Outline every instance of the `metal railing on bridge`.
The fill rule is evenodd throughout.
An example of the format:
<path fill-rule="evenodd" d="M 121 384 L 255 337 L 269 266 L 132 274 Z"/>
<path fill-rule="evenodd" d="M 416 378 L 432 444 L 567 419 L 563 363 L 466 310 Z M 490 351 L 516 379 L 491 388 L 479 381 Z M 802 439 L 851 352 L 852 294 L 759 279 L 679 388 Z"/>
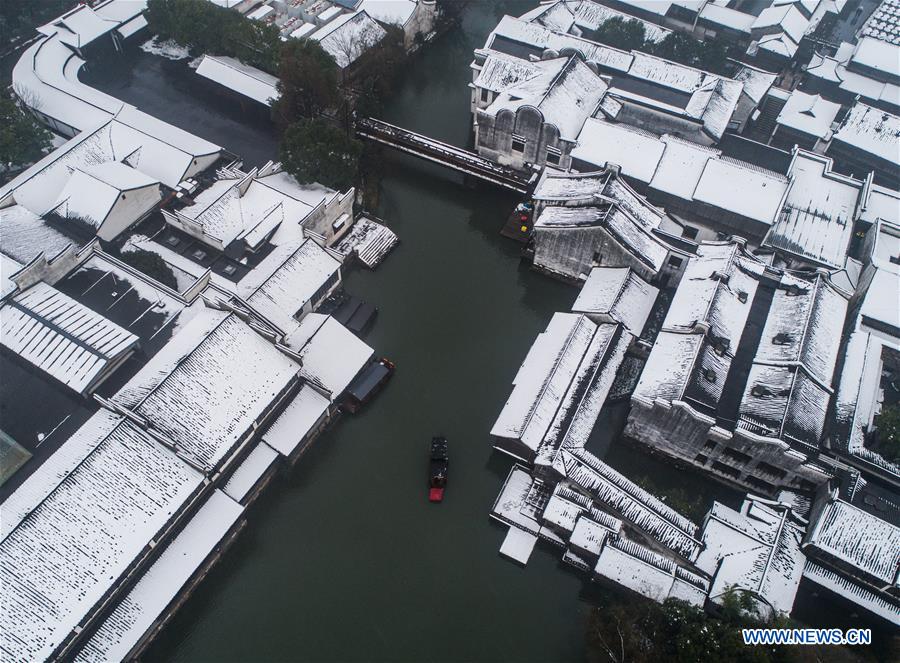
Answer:
<path fill-rule="evenodd" d="M 373 118 L 366 118 L 356 121 L 356 132 L 358 136 L 378 142 L 399 150 L 477 178 L 520 193 L 525 194 L 536 175 L 530 178 L 509 167 L 503 166 L 472 152 L 428 137 Z"/>

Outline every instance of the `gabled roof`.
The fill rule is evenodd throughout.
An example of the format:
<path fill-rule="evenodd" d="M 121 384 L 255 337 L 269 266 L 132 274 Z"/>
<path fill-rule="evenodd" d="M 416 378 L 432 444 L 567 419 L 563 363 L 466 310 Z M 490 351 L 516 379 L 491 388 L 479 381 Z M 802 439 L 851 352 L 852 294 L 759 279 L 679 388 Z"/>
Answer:
<path fill-rule="evenodd" d="M 632 335 L 639 336 L 654 304 L 659 290 L 648 284 L 629 268 L 603 267 L 594 267 L 591 271 L 572 307 L 572 311 L 592 316 L 601 316 L 623 324 Z"/>
<path fill-rule="evenodd" d="M 812 526 L 806 544 L 833 557 L 843 564 L 859 571 L 862 576 L 871 582 L 884 586 L 896 585 L 900 566 L 900 528 L 889 523 L 840 499 L 836 499 L 827 505 L 816 522 Z"/>
<path fill-rule="evenodd" d="M 0 320 L 2 327 L 0 341 L 4 347 L 77 392 L 83 393 L 93 387 L 108 368 L 113 366 L 137 345 L 138 337 L 108 320 L 45 283 L 40 282 L 17 295 L 0 307 Z"/>
<path fill-rule="evenodd" d="M 577 56 L 536 62 L 536 74 L 501 91 L 499 96 L 483 111 L 493 116 L 502 110 L 515 111 L 524 106 L 530 106 L 540 111 L 546 123 L 556 126 L 562 139 L 574 142 L 587 118 L 593 115 L 606 90 L 606 84 Z"/>
<path fill-rule="evenodd" d="M 0 554 L 6 562 L 0 571 L 5 597 L 0 619 L 4 650 L 16 660 L 43 660 L 49 656 L 123 574 L 204 481 L 204 476 L 128 419 L 102 410 L 91 418 L 4 503 L 3 533 Z"/>
<path fill-rule="evenodd" d="M 308 38 L 319 42 L 323 49 L 334 58 L 338 66 L 342 69 L 346 68 L 356 61 L 363 53 L 383 39 L 387 34 L 383 27 L 364 10 L 360 10 L 353 13 L 344 14 L 327 23 L 318 30 L 311 34 Z"/>
<path fill-rule="evenodd" d="M 199 466 L 210 471 L 258 421 L 276 399 L 298 376 L 301 366 L 279 350 L 235 315 L 205 309 L 180 330 L 113 398 L 114 402 L 133 411 L 150 422 L 154 430 L 170 440 Z"/>
<path fill-rule="evenodd" d="M 778 612 L 787 614 L 791 611 L 806 559 L 799 548 L 805 529 L 787 506 L 756 498 L 747 498 L 738 512 L 718 502 L 714 503 L 703 528 L 704 549 L 696 561 L 699 568 L 714 577 L 709 596 L 714 600 L 733 588 L 752 592 Z"/>
<path fill-rule="evenodd" d="M 256 310 L 287 333 L 298 324 L 294 317 L 330 279 L 335 279 L 340 269 L 341 263 L 313 240 L 308 238 L 294 250 L 289 252 L 279 267 L 264 281 L 244 296 L 247 302 Z"/>
<path fill-rule="evenodd" d="M 513 380 L 513 390 L 491 430 L 491 435 L 518 440 L 529 449 L 536 450 L 548 431 L 590 345 L 597 331 L 597 325 L 581 315 L 556 312 L 545 330 L 537 338 Z"/>

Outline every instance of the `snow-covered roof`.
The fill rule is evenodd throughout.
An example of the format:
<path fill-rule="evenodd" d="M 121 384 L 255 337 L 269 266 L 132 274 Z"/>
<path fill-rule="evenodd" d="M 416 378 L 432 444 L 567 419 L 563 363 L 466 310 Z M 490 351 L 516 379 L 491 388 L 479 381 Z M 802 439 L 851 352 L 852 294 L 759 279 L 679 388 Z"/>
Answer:
<path fill-rule="evenodd" d="M 269 105 L 281 96 L 277 88 L 278 81 L 277 77 L 245 64 L 234 58 L 223 56 L 216 56 L 204 55 L 195 72 L 200 75 L 224 86 L 238 93 L 265 105 Z"/>
<path fill-rule="evenodd" d="M 658 164 L 654 164 L 654 170 L 648 180 L 651 188 L 689 201 L 694 199 L 694 194 L 709 161 L 718 160 L 721 151 L 669 135 L 664 135 L 658 140 L 663 149 Z"/>
<path fill-rule="evenodd" d="M 330 316 L 310 312 L 303 318 L 298 328 L 285 338 L 285 343 L 301 356 L 302 367 L 302 376 L 314 380 L 323 388 L 331 392 L 332 401 L 337 400 L 356 376 L 366 365 L 373 355 L 374 350 Z"/>
<path fill-rule="evenodd" d="M 75 660 L 80 662 L 104 660 L 124 660 L 192 576 L 200 567 L 241 515 L 243 507 L 220 490 L 215 490 L 185 527 L 168 546 L 127 595 L 105 620 L 76 656 Z"/>
<path fill-rule="evenodd" d="M 781 250 L 817 264 L 839 269 L 844 265 L 853 230 L 858 202 L 863 190 L 863 182 L 832 172 L 830 159 L 809 152 L 797 150 L 788 174 L 790 185 L 780 213 L 763 241 L 763 245 Z"/>
<path fill-rule="evenodd" d="M 601 198 L 605 187 L 610 177 L 609 173 L 602 171 L 591 173 L 575 173 L 558 170 L 548 166 L 543 171 L 535 187 L 532 197 L 535 201 L 544 201 L 548 203 L 560 203 L 571 204 L 575 203 L 588 204 L 594 203 Z"/>
<path fill-rule="evenodd" d="M 317 26 L 312 23 L 303 23 L 290 33 L 289 37 L 296 39 L 302 39 L 307 37 L 317 30 Z"/>
<path fill-rule="evenodd" d="M 900 464 L 888 460 L 875 451 L 866 447 L 867 433 L 878 405 L 882 376 L 883 356 L 886 351 L 900 352 L 900 343 L 892 343 L 879 334 L 871 333 L 863 329 L 857 329 L 850 336 L 845 348 L 843 367 L 835 400 L 835 424 L 832 430 L 832 447 L 840 451 L 852 455 L 866 464 L 900 477 Z M 892 288 L 884 288 L 890 293 Z M 895 302 L 894 311 L 898 310 Z"/>
<path fill-rule="evenodd" d="M 658 294 L 658 289 L 647 283 L 628 268 L 602 267 L 594 267 L 591 271 L 572 307 L 573 312 L 594 316 L 598 316 L 622 323 L 631 334 L 639 336 L 644 326 Z"/>
<path fill-rule="evenodd" d="M 506 89 L 523 81 L 528 80 L 539 74 L 541 70 L 539 64 L 511 56 L 501 52 L 491 51 L 482 64 L 478 75 L 474 81 L 474 87 L 486 89 L 496 92 Z"/>
<path fill-rule="evenodd" d="M 341 263 L 313 240 L 308 238 L 299 247 L 289 252 L 275 271 L 259 285 L 247 283 L 248 279 L 241 280 L 240 288 L 242 292 L 246 286 L 255 286 L 244 295 L 247 302 L 256 310 L 287 333 L 297 324 L 295 317 L 328 282 L 337 279 Z M 281 255 L 286 252 L 279 246 L 277 252 Z"/>
<path fill-rule="evenodd" d="M 756 19 L 752 14 L 747 14 L 725 6 L 712 3 L 707 3 L 700 13 L 700 18 L 715 24 L 749 35 Z"/>
<path fill-rule="evenodd" d="M 883 0 L 867 20 L 861 32 L 861 36 L 879 39 L 894 44 L 900 44 L 900 0 Z"/>
<path fill-rule="evenodd" d="M 513 390 L 491 430 L 492 435 L 503 438 L 516 439 L 528 448 L 535 452 L 547 433 L 590 345 L 597 331 L 597 325 L 581 315 L 565 313 L 555 313 L 545 331 L 539 334 L 513 380 Z"/>
<path fill-rule="evenodd" d="M 364 10 L 360 10 L 353 13 L 344 14 L 327 23 L 308 37 L 313 40 L 318 41 L 324 50 L 334 58 L 338 66 L 343 69 L 351 65 L 367 50 L 381 41 L 387 34 L 383 27 Z"/>
<path fill-rule="evenodd" d="M 800 279 L 786 273 L 773 297 L 754 361 L 766 364 L 802 365 L 810 374 L 824 384 L 830 384 L 838 353 L 848 302 L 830 283 L 826 277 L 819 276 L 811 280 Z"/>
<path fill-rule="evenodd" d="M 609 177 L 605 181 L 602 191 L 591 204 L 576 207 L 546 206 L 535 220 L 535 263 L 543 268 L 578 279 L 592 259 L 591 242 L 585 242 L 585 237 L 602 232 L 608 233 L 638 260 L 654 271 L 660 270 L 669 250 L 651 231 L 659 227 L 664 217 L 663 212 L 651 205 L 617 177 Z M 595 173 L 572 176 L 574 187 L 588 190 L 600 184 Z M 564 182 L 546 184 L 545 190 L 550 192 L 565 186 Z M 586 178 L 587 182 L 578 185 L 578 178 Z M 570 202 L 582 202 L 577 198 L 572 198 Z M 576 190 L 575 195 L 584 195 Z"/>
<path fill-rule="evenodd" d="M 606 91 L 606 84 L 579 57 L 572 56 L 534 63 L 538 73 L 501 91 L 499 95 L 483 112 L 494 115 L 504 110 L 515 111 L 524 106 L 529 106 L 539 110 L 545 122 L 556 126 L 562 139 L 574 142 L 586 120 L 593 114 Z"/>
<path fill-rule="evenodd" d="M 777 124 L 812 136 L 818 139 L 826 140 L 830 137 L 831 127 L 842 105 L 826 100 L 818 95 L 808 94 L 795 89 L 790 95 L 788 100 L 776 119 Z"/>
<path fill-rule="evenodd" d="M 157 186 L 157 202 L 161 197 L 158 188 L 158 181 L 120 162 L 107 162 L 99 164 L 75 169 L 52 207 L 58 215 L 69 218 L 77 217 L 87 222 L 99 230 L 122 195 L 134 189 Z M 137 214 L 143 214 L 148 209 L 137 209 Z"/>
<path fill-rule="evenodd" d="M 817 78 L 830 84 L 835 85 L 842 91 L 851 95 L 859 95 L 866 101 L 883 105 L 889 105 L 895 113 L 900 109 L 900 86 L 889 81 L 878 80 L 867 75 L 850 69 L 854 45 L 843 42 L 834 56 L 819 55 L 814 53 L 806 70 L 807 76 Z"/>
<path fill-rule="evenodd" d="M 881 617 L 887 621 L 900 627 L 900 606 L 885 594 L 880 594 L 844 575 L 837 573 L 808 559 L 804 569 L 803 577 L 823 587 Z"/>
<path fill-rule="evenodd" d="M 42 251 L 47 258 L 52 258 L 72 244 L 78 245 L 79 243 L 47 223 L 36 214 L 22 205 L 13 205 L 9 207 L 0 208 L 0 233 L 2 237 L 0 244 L 0 252 L 23 264 L 31 262 Z"/>
<path fill-rule="evenodd" d="M 521 16 L 521 18 L 564 33 L 568 33 L 574 24 L 576 19 L 568 3 L 564 1 L 560 0 L 556 2 L 544 3 L 532 10 Z"/>
<path fill-rule="evenodd" d="M 4 504 L 3 533 L 0 554 L 6 562 L 0 570 L 4 591 L 4 610 L 0 612 L 0 630 L 4 652 L 17 660 L 44 660 L 52 653 L 107 592 L 203 482 L 204 477 L 141 428 L 125 418 L 102 410 L 90 419 L 20 486 Z"/>
<path fill-rule="evenodd" d="M 648 183 L 652 178 L 665 147 L 657 135 L 627 125 L 610 123 L 598 118 L 592 118 L 587 120 L 578 136 L 577 144 L 571 153 L 573 160 L 579 160 L 602 167 L 608 164 L 615 164 L 621 167 L 622 174 Z"/>
<path fill-rule="evenodd" d="M 774 3 L 769 7 L 765 8 L 756 18 L 750 28 L 768 33 L 775 31 L 787 34 L 793 42 L 798 43 L 802 38 L 809 24 L 809 20 L 803 14 L 793 3 L 785 4 Z"/>
<path fill-rule="evenodd" d="M 99 125 L 83 132 L 43 158 L 0 189 L 0 200 L 11 194 L 17 203 L 40 215 L 54 207 L 75 172 L 84 171 L 94 179 L 107 184 L 124 190 L 158 181 L 170 187 L 176 187 L 187 174 L 196 171 L 195 160 L 201 157 L 210 157 L 220 151 L 219 147 L 129 108 L 122 111 L 114 118 L 105 120 Z M 84 193 L 82 185 L 74 186 L 71 192 L 78 197 Z M 84 205 L 92 209 L 94 205 L 88 195 Z"/>
<path fill-rule="evenodd" d="M 402 27 L 408 22 L 415 12 L 417 7 L 417 2 L 413 0 L 362 0 L 357 8 L 365 11 L 374 19 L 381 22 Z"/>
<path fill-rule="evenodd" d="M 860 39 L 852 56 L 851 62 L 883 73 L 893 77 L 897 77 L 897 61 L 900 56 L 900 46 L 872 37 L 866 36 Z"/>
<path fill-rule="evenodd" d="M 835 141 L 844 143 L 863 152 L 873 155 L 891 164 L 896 164 L 900 158 L 900 117 L 857 101 L 846 116 L 834 137 Z"/>
<path fill-rule="evenodd" d="M 240 464 L 223 487 L 224 492 L 236 502 L 241 502 L 253 489 L 278 457 L 278 453 L 270 446 L 264 442 L 260 442 Z"/>
<path fill-rule="evenodd" d="M 301 371 L 300 365 L 275 348 L 273 344 L 254 331 L 236 315 L 205 309 L 181 329 L 113 398 L 116 403 L 131 410 L 148 421 L 155 431 L 173 441 L 177 448 L 206 470 L 211 470 L 262 417 Z"/>
<path fill-rule="evenodd" d="M 676 564 L 668 558 L 642 545 L 623 536 L 607 538 L 593 571 L 599 576 L 607 578 L 645 597 L 661 603 L 670 597 L 679 598 L 699 607 L 704 604 L 709 583 L 703 578 Z"/>
<path fill-rule="evenodd" d="M 881 585 L 892 585 L 897 582 L 897 574 L 900 569 L 900 528 L 839 498 L 825 506 L 817 520 L 812 525 L 806 544 L 834 558 L 842 564 L 858 570 L 866 577 Z"/>
<path fill-rule="evenodd" d="M 296 395 L 263 436 L 264 442 L 284 456 L 290 456 L 305 439 L 310 432 L 326 413 L 330 404 L 329 400 L 313 387 L 308 384 L 304 384 Z"/>
<path fill-rule="evenodd" d="M 0 307 L 0 322 L 2 326 L 0 341 L 4 347 L 78 393 L 83 393 L 93 388 L 106 372 L 124 358 L 137 344 L 139 338 L 47 284 L 40 282 L 17 295 Z"/>
<path fill-rule="evenodd" d="M 659 399 L 670 401 L 685 400 L 705 408 L 708 414 L 715 412 L 721 398 L 732 360 L 742 337 L 763 265 L 732 241 L 699 244 L 697 255 L 690 259 L 634 393 L 635 398 L 650 402 Z"/>
<path fill-rule="evenodd" d="M 714 503 L 703 528 L 704 548 L 695 562 L 699 568 L 714 577 L 709 596 L 713 601 L 733 588 L 753 592 L 779 613 L 790 613 L 803 571 L 805 558 L 801 550 L 804 527 L 784 505 L 748 497 L 742 505 L 740 511 L 736 511 L 718 502 Z"/>
<path fill-rule="evenodd" d="M 2 284 L 2 290 L 0 290 L 0 299 L 4 298 L 16 290 L 18 286 L 9 278 L 23 267 L 22 263 L 7 255 L 6 253 L 0 252 L 0 284 Z"/>
<path fill-rule="evenodd" d="M 776 219 L 788 187 L 788 182 L 786 178 L 747 163 L 724 157 L 707 161 L 694 192 L 694 200 L 728 210 L 745 217 L 771 224 Z"/>
<path fill-rule="evenodd" d="M 239 171 L 215 182 L 194 197 L 193 204 L 173 212 L 181 221 L 198 228 L 206 236 L 224 248 L 237 239 L 244 239 L 252 246 L 283 223 L 299 230 L 299 224 L 312 212 L 313 206 L 297 197 L 297 193 L 282 186 L 272 186 L 273 181 L 259 175 L 258 169 L 254 169 L 244 175 Z"/>
<path fill-rule="evenodd" d="M 592 0 L 581 0 L 575 3 L 575 22 L 578 27 L 596 31 L 604 23 L 613 18 L 620 18 L 627 21 L 639 21 L 644 27 L 645 39 L 658 43 L 671 33 L 671 30 L 608 7 Z"/>
<path fill-rule="evenodd" d="M 556 456 L 553 467 L 569 480 L 588 493 L 593 501 L 612 512 L 661 544 L 687 559 L 694 559 L 700 550 L 699 529 L 690 519 L 679 513 L 608 465 L 583 449 L 563 449 Z"/>
<path fill-rule="evenodd" d="M 761 102 L 771 88 L 778 75 L 746 64 L 743 64 L 734 76 L 734 80 L 744 83 L 743 93 L 755 103 Z"/>
<path fill-rule="evenodd" d="M 535 455 L 535 465 L 552 466 L 560 448 L 574 449 L 583 448 L 587 443 L 601 410 L 605 403 L 614 379 L 632 339 L 631 335 L 623 332 L 619 325 L 606 323 L 599 325 L 561 401 L 551 424 L 539 446 Z"/>

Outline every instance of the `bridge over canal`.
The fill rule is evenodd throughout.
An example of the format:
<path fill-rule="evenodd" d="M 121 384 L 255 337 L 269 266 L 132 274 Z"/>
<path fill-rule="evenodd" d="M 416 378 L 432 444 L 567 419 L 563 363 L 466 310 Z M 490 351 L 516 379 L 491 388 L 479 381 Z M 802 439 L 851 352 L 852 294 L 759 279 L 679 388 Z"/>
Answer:
<path fill-rule="evenodd" d="M 530 186 L 537 177 L 536 173 L 529 177 L 510 168 L 496 163 L 470 151 L 454 146 L 373 118 L 365 118 L 356 122 L 356 133 L 359 137 L 375 141 L 396 149 L 490 183 L 524 194 L 528 192 Z"/>

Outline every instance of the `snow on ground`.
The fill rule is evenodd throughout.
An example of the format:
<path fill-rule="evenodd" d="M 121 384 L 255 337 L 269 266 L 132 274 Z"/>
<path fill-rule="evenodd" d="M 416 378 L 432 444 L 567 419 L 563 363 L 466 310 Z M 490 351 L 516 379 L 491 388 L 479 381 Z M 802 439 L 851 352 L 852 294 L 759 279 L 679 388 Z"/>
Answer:
<path fill-rule="evenodd" d="M 176 61 L 190 57 L 189 49 L 178 44 L 171 40 L 160 41 L 158 37 L 155 36 L 140 45 L 140 49 L 148 53 Z"/>

